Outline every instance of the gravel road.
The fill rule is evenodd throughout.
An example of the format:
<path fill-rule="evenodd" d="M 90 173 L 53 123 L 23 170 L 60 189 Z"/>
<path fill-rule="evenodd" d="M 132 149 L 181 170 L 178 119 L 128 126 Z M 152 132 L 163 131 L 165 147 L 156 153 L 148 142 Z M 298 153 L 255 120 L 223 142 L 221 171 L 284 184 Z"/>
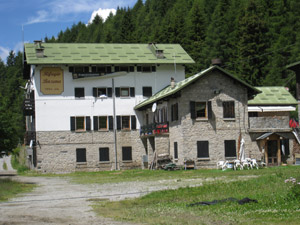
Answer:
<path fill-rule="evenodd" d="M 71 225 L 80 224 L 99 224 L 103 225 L 122 224 L 131 224 L 129 223 L 119 222 L 98 216 L 93 212 L 90 199 L 118 201 L 127 198 L 131 198 L 138 197 L 157 190 L 172 189 L 188 186 L 201 186 L 204 179 L 165 180 L 146 182 L 125 182 L 114 184 L 74 184 L 67 178 L 33 177 L 13 177 L 12 179 L 27 183 L 35 183 L 39 185 L 32 192 L 24 194 L 4 203 L 0 203 L 0 224 L 28 224 L 32 225 L 43 224 L 67 224 Z"/>

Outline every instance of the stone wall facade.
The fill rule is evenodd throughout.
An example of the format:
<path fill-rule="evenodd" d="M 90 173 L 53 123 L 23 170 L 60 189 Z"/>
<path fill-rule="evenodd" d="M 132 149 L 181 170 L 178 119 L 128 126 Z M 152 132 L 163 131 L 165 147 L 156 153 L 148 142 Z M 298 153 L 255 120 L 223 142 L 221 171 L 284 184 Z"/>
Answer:
<path fill-rule="evenodd" d="M 112 131 L 102 132 L 96 132 L 92 131 L 79 133 L 79 132 L 64 131 L 54 132 L 56 131 L 48 132 L 37 132 L 37 170 L 46 173 L 55 173 L 81 171 L 96 171 L 117 169 L 140 168 L 142 167 L 142 158 L 145 154 L 145 149 L 139 135 L 139 131 L 117 131 L 117 164 L 115 159 L 114 136 Z M 86 162 L 77 162 L 76 155 L 76 148 L 86 148 Z M 103 162 L 99 160 L 99 148 L 103 148 L 109 148 L 109 161 Z M 122 147 L 132 147 L 132 160 L 122 160 Z"/>

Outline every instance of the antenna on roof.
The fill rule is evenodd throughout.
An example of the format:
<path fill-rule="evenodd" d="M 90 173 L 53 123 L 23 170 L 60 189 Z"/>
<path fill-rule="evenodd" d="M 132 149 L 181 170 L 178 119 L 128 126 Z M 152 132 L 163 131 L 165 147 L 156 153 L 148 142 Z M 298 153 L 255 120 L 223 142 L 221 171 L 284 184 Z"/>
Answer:
<path fill-rule="evenodd" d="M 176 59 L 175 55 L 175 51 L 173 55 L 174 61 L 175 74 L 175 76 L 177 71 L 176 70 L 176 60 L 174 59 Z"/>

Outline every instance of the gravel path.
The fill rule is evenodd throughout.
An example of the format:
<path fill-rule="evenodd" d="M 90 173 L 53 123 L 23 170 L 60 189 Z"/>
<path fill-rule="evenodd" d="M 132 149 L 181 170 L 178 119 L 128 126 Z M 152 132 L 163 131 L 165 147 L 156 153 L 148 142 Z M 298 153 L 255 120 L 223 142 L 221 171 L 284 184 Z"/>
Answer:
<path fill-rule="evenodd" d="M 129 223 L 119 222 L 98 216 L 94 213 L 91 206 L 91 199 L 118 201 L 127 198 L 139 197 L 153 191 L 167 189 L 173 189 L 188 186 L 198 186 L 202 185 L 203 179 L 164 180 L 152 182 L 124 182 L 116 184 L 93 184 L 85 185 L 72 183 L 66 178 L 32 177 L 13 177 L 12 179 L 27 183 L 35 183 L 39 185 L 33 192 L 24 194 L 5 203 L 0 203 L 0 224 L 29 224 L 33 225 L 42 224 L 97 224 L 105 225 L 120 224 L 131 224 Z M 237 176 L 235 179 L 239 179 Z"/>

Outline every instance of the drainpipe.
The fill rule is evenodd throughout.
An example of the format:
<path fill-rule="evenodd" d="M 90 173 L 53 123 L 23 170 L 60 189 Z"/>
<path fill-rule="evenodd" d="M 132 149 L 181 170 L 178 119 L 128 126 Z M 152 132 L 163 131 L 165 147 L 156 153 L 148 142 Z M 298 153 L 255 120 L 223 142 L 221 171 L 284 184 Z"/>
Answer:
<path fill-rule="evenodd" d="M 118 170 L 117 155 L 117 143 L 116 126 L 116 115 L 115 98 L 115 91 L 114 82 L 114 78 L 112 78 L 112 85 L 113 101 L 113 123 L 114 139 L 114 145 L 115 161 L 115 170 Z"/>

